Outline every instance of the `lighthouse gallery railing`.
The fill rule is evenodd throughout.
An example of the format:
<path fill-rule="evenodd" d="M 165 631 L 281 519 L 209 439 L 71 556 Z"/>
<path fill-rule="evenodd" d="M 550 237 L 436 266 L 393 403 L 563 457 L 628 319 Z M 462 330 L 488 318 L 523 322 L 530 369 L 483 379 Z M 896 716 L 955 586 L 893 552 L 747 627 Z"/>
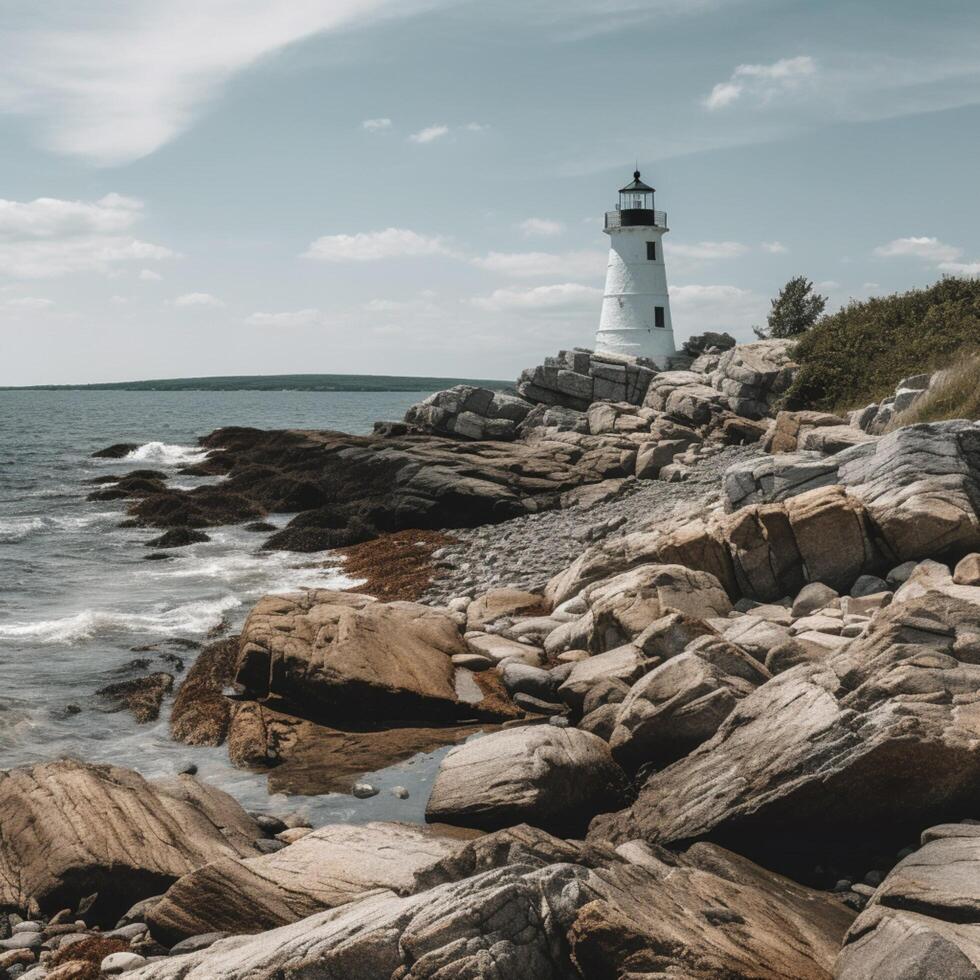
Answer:
<path fill-rule="evenodd" d="M 667 227 L 667 215 L 665 211 L 646 209 L 618 209 L 605 212 L 605 228 L 610 228 L 636 226 L 644 226 Z"/>

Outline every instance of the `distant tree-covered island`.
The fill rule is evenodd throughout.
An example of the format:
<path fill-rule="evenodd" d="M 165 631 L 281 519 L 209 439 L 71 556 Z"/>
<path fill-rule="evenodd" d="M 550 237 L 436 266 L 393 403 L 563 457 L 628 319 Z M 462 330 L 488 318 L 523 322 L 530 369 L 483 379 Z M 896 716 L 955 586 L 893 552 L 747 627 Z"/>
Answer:
<path fill-rule="evenodd" d="M 291 375 L 226 376 L 186 378 L 79 384 L 12 386 L 0 386 L 0 390 L 120 390 L 143 391 L 305 391 L 328 392 L 420 392 L 440 390 L 459 384 L 468 384 L 499 390 L 511 387 L 513 383 L 496 380 L 431 377 L 412 377 L 379 375 L 313 374 Z"/>

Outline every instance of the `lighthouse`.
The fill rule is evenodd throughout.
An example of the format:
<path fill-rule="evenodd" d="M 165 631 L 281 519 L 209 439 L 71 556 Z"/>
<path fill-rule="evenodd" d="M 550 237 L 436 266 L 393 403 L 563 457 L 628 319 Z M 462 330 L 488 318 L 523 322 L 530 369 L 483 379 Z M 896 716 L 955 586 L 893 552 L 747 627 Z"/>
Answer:
<path fill-rule="evenodd" d="M 668 231 L 666 212 L 654 210 L 654 189 L 643 182 L 637 169 L 632 182 L 619 190 L 619 201 L 615 210 L 606 212 L 604 230 L 610 237 L 610 247 L 601 315 L 595 343 L 596 351 L 648 357 L 664 368 L 676 352 L 673 334 L 661 237 Z"/>

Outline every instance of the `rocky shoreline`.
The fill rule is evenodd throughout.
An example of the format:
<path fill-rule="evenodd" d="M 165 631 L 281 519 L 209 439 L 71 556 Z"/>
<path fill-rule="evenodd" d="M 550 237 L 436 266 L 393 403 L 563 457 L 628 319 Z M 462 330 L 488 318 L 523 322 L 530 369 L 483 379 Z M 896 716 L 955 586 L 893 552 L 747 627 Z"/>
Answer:
<path fill-rule="evenodd" d="M 788 343 L 766 342 L 705 353 L 681 371 L 572 350 L 524 373 L 513 396 L 463 386 L 433 396 L 367 438 L 333 433 L 220 430 L 201 441 L 210 454 L 187 471 L 223 479 L 193 490 L 173 490 L 153 472 L 134 473 L 92 494 L 130 501 L 128 520 L 167 530 L 176 546 L 210 526 L 295 514 L 264 546 L 301 551 L 340 547 L 363 591 L 314 590 L 259 600 L 238 634 L 207 645 L 177 688 L 171 734 L 190 744 L 225 745 L 234 764 L 268 772 L 271 791 L 378 793 L 363 775 L 415 754 L 445 747 L 426 804 L 426 824 L 326 824 L 254 815 L 189 774 L 153 784 L 126 770 L 65 761 L 0 772 L 0 976 L 81 980 L 124 973 L 140 980 L 307 976 L 385 978 L 832 978 L 980 978 L 980 425 L 959 420 L 880 431 L 909 395 L 851 417 L 778 409 L 794 370 Z M 158 676 L 152 689 L 108 692 L 144 712 L 169 694 Z"/>

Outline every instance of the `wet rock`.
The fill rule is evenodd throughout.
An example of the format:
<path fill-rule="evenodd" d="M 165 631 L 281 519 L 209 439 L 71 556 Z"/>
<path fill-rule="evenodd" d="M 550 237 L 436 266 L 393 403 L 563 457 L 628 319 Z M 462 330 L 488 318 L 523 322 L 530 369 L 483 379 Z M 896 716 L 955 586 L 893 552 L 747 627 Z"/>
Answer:
<path fill-rule="evenodd" d="M 162 536 L 146 541 L 146 546 L 165 549 L 182 547 L 197 543 L 211 541 L 210 536 L 200 530 L 184 527 L 176 527 L 166 531 Z"/>
<path fill-rule="evenodd" d="M 118 459 L 126 457 L 132 452 L 139 448 L 139 444 L 131 443 L 117 443 L 95 452 L 91 454 L 93 458 L 101 458 Z"/>
<path fill-rule="evenodd" d="M 158 719 L 164 696 L 172 690 L 174 681 L 173 674 L 160 672 L 141 677 L 108 685 L 98 690 L 96 694 L 116 702 L 121 709 L 129 710 L 140 724 Z"/>
<path fill-rule="evenodd" d="M 234 676 L 239 650 L 239 636 L 234 636 L 209 644 L 200 653 L 177 690 L 170 716 L 170 733 L 174 739 L 188 745 L 220 745 L 226 740 L 231 714 L 231 703 L 222 693 Z"/>

